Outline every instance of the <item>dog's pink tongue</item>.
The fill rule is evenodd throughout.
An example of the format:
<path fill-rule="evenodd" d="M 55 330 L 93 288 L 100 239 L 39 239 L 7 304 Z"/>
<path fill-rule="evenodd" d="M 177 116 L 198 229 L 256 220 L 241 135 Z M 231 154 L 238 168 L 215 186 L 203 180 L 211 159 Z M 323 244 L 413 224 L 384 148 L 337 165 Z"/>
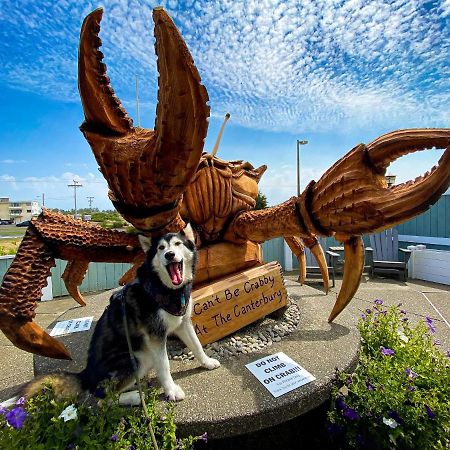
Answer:
<path fill-rule="evenodd" d="M 182 277 L 179 265 L 179 263 L 170 263 L 169 265 L 169 269 L 171 280 L 174 285 L 180 285 L 182 281 Z"/>

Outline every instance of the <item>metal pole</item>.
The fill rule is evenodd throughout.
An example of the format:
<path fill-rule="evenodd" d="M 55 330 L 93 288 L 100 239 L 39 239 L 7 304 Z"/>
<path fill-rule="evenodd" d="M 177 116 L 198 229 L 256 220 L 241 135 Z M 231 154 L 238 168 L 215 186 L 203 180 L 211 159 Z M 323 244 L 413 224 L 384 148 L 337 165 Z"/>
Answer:
<path fill-rule="evenodd" d="M 300 196 L 300 142 L 301 141 L 297 140 L 297 196 Z"/>
<path fill-rule="evenodd" d="M 136 107 L 137 119 L 138 127 L 140 127 L 140 121 L 139 104 L 139 95 L 138 78 L 136 75 Z"/>
<path fill-rule="evenodd" d="M 73 180 L 73 184 L 66 185 L 69 187 L 73 187 L 74 189 L 74 209 L 75 211 L 74 214 L 75 219 L 77 215 L 77 204 L 76 189 L 82 187 L 82 185 L 77 183 L 79 183 L 79 182 L 75 180 Z"/>
<path fill-rule="evenodd" d="M 94 198 L 93 196 L 89 196 L 85 198 L 89 199 L 88 200 L 89 206 L 90 211 L 92 212 L 92 203 Z"/>
<path fill-rule="evenodd" d="M 297 196 L 300 196 L 300 145 L 305 145 L 309 142 L 306 140 L 297 140 Z"/>

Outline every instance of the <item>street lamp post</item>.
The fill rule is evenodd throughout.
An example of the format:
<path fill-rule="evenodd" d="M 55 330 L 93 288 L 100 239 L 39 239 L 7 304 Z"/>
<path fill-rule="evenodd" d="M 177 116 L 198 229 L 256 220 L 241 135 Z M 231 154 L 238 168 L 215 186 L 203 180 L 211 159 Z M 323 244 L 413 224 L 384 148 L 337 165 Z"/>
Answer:
<path fill-rule="evenodd" d="M 304 145 L 308 144 L 308 141 L 306 140 L 297 140 L 297 196 L 300 196 L 300 145 Z"/>

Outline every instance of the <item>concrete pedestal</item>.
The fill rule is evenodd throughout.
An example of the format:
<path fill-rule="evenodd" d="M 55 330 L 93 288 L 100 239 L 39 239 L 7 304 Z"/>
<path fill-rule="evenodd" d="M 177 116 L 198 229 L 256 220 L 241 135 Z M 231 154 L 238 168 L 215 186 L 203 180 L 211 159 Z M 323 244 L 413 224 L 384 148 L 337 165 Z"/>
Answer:
<path fill-rule="evenodd" d="M 214 371 L 205 370 L 195 361 L 171 361 L 172 373 L 176 382 L 182 387 L 186 394 L 186 399 L 176 405 L 176 419 L 179 435 L 208 433 L 211 438 L 223 438 L 251 432 L 278 424 L 300 415 L 318 406 L 328 398 L 336 367 L 342 370 L 351 370 L 356 364 L 359 345 L 359 335 L 355 326 L 356 319 L 345 311 L 331 325 L 326 322 L 334 302 L 334 296 L 325 296 L 319 290 L 300 285 L 288 278 L 286 286 L 291 299 L 298 303 L 302 316 L 296 330 L 278 342 L 258 352 L 221 360 L 222 366 Z M 315 381 L 277 398 L 273 398 L 260 382 L 246 369 L 245 364 L 280 351 L 286 354 L 316 377 Z M 64 320 L 89 316 L 94 316 L 94 324 L 89 332 L 76 333 L 59 338 L 71 352 L 74 361 L 62 361 L 36 356 L 34 362 L 36 376 L 62 370 L 75 372 L 84 368 L 88 346 L 95 322 L 99 318 L 108 303 L 111 291 L 90 297 L 87 307 L 75 307 L 63 314 L 58 320 Z"/>

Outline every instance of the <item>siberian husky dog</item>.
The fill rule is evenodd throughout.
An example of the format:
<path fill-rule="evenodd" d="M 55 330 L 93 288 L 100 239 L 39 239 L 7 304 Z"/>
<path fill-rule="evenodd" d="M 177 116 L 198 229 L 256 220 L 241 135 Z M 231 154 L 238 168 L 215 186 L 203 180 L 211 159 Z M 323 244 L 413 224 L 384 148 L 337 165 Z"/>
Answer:
<path fill-rule="evenodd" d="M 170 372 L 166 343 L 168 334 L 175 334 L 183 341 L 205 369 L 214 369 L 220 366 L 220 362 L 206 355 L 201 345 L 191 322 L 192 304 L 191 294 L 197 256 L 192 228 L 188 224 L 185 229 L 178 233 L 169 233 L 155 240 L 139 235 L 140 243 L 146 255 L 145 263 L 138 269 L 136 280 L 111 296 L 110 303 L 96 325 L 89 348 L 86 368 L 79 374 L 66 373 L 42 376 L 27 384 L 20 394 L 29 397 L 40 391 L 45 384 L 50 384 L 58 397 L 76 396 L 87 390 L 94 392 L 101 382 L 108 379 L 117 380 L 117 391 L 122 392 L 128 390 L 134 383 L 135 379 L 132 360 L 130 356 L 125 330 L 124 317 L 126 321 L 130 340 L 136 363 L 138 375 L 141 378 L 153 368 L 167 398 L 171 401 L 184 400 L 185 394 L 181 387 L 174 382 Z"/>

